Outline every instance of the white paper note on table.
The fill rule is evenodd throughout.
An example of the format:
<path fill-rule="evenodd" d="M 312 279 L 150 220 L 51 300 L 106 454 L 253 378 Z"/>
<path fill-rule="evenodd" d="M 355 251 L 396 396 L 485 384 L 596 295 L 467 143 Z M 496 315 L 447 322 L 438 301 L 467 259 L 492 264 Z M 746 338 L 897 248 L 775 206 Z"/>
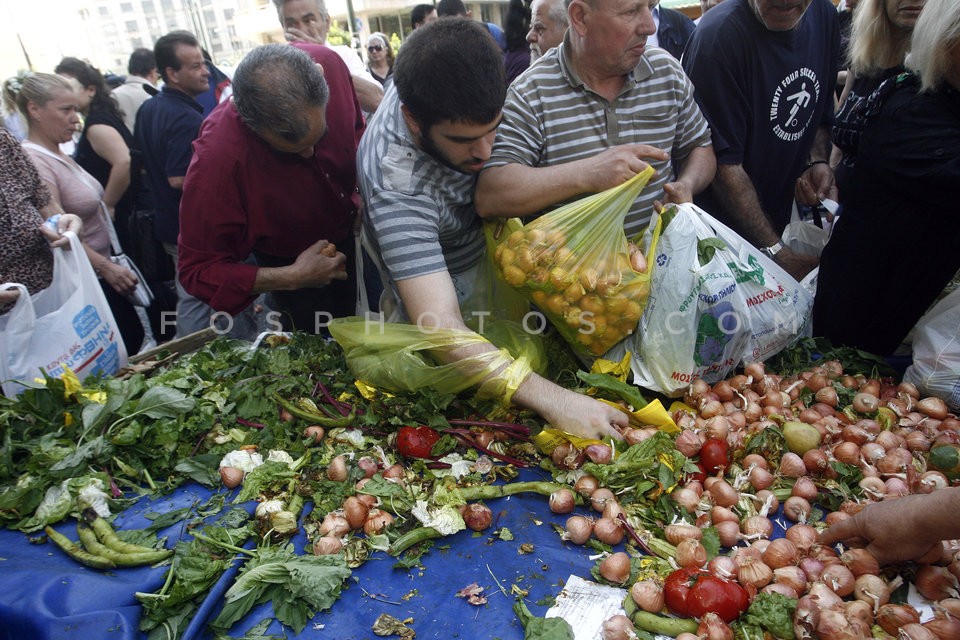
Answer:
<path fill-rule="evenodd" d="M 561 617 L 571 625 L 576 640 L 602 640 L 602 622 L 619 613 L 623 614 L 622 602 L 626 594 L 626 590 L 599 584 L 573 575 L 568 578 L 564 587 L 557 597 L 555 603 L 546 613 L 545 617 Z"/>

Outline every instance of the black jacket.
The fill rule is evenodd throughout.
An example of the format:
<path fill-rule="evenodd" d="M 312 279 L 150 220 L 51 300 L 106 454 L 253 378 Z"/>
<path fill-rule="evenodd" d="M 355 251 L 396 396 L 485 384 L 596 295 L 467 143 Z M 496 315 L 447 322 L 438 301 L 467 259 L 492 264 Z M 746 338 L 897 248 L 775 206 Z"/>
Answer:
<path fill-rule="evenodd" d="M 665 49 L 678 60 L 679 60 L 695 28 L 695 23 L 684 14 L 676 10 L 659 7 L 659 25 L 657 33 L 660 48 Z"/>

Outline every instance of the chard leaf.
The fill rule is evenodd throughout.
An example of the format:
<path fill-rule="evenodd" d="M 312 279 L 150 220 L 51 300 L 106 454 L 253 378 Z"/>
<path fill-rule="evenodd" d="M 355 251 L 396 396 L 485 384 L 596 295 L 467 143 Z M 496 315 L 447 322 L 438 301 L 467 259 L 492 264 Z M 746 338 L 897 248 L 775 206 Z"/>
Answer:
<path fill-rule="evenodd" d="M 74 451 L 51 466 L 49 470 L 51 476 L 64 478 L 76 475 L 81 472 L 94 462 L 107 459 L 112 455 L 115 448 L 101 436 L 89 441 L 78 447 Z"/>
<path fill-rule="evenodd" d="M 163 386 L 157 386 L 147 390 L 139 401 L 136 412 L 144 414 L 154 419 L 165 418 L 175 418 L 192 410 L 196 404 L 194 399 L 175 389 Z"/>

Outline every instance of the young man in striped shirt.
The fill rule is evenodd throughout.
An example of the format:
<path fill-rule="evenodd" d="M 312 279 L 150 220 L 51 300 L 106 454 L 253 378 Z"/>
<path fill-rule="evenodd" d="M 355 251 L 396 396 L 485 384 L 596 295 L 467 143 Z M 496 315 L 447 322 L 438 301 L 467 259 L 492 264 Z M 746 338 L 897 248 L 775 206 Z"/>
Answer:
<path fill-rule="evenodd" d="M 471 308 L 468 301 L 478 288 L 493 286 L 493 281 L 484 278 L 483 267 L 487 262 L 481 222 L 473 208 L 472 193 L 475 177 L 488 159 L 499 121 L 507 84 L 500 51 L 480 23 L 448 17 L 417 29 L 401 48 L 394 69 L 394 82 L 369 125 L 358 150 L 359 186 L 365 203 L 364 238 L 382 268 L 386 285 L 381 307 L 389 321 L 408 321 L 428 332 L 433 328 L 466 329 L 464 314 L 490 312 L 489 308 Z M 621 436 L 617 428 L 627 425 L 625 414 L 587 396 L 566 390 L 532 372 L 524 361 L 507 358 L 500 368 L 482 382 L 481 389 L 503 377 L 520 381 L 509 386 L 513 395 L 498 398 L 538 412 L 553 426 L 584 437 Z M 496 350 L 491 343 L 453 349 L 447 357 L 451 363 Z"/>

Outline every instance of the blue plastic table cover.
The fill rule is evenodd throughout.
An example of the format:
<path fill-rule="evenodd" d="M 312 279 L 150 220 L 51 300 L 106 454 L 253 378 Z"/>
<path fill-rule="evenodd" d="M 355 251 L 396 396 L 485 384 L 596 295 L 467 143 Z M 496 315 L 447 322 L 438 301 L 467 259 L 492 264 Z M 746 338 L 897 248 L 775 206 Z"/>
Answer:
<path fill-rule="evenodd" d="M 468 530 L 434 541 L 434 546 L 422 559 L 422 569 L 394 569 L 394 559 L 378 551 L 346 581 L 341 597 L 330 610 L 318 613 L 299 635 L 273 621 L 267 633 L 292 638 L 355 640 L 376 638 L 371 627 L 382 612 L 410 622 L 419 639 L 523 639 L 523 630 L 513 611 L 513 587 L 528 591 L 526 602 L 534 614 L 542 616 L 571 574 L 590 579 L 592 550 L 562 541 L 550 523 L 563 524 L 569 516 L 550 513 L 546 496 L 526 494 L 487 501 L 494 514 L 494 526 L 480 535 Z M 65 638 L 135 640 L 146 637 L 138 628 L 140 607 L 133 593 L 156 591 L 162 584 L 167 567 L 132 568 L 103 572 L 78 565 L 52 544 L 34 545 L 20 532 L 0 530 L 0 638 L 40 640 Z M 143 500 L 119 515 L 114 525 L 117 529 L 139 529 L 151 524 L 143 515 L 205 503 L 212 492 L 192 483 L 156 501 Z M 219 613 L 226 589 L 232 584 L 240 562 L 214 586 L 184 635 L 187 640 L 213 637 L 206 624 Z M 229 631 L 236 638 L 273 613 L 268 602 L 255 609 Z M 473 582 L 483 587 L 489 602 L 477 607 L 455 593 Z M 186 533 L 179 524 L 162 531 L 170 548 Z M 76 540 L 75 520 L 58 524 L 55 528 Z M 519 480 L 550 479 L 544 472 L 524 469 Z M 505 526 L 513 535 L 513 540 L 494 539 L 493 530 Z M 307 546 L 302 533 L 293 540 L 299 553 Z M 521 553 L 521 545 L 534 545 L 531 553 Z"/>

